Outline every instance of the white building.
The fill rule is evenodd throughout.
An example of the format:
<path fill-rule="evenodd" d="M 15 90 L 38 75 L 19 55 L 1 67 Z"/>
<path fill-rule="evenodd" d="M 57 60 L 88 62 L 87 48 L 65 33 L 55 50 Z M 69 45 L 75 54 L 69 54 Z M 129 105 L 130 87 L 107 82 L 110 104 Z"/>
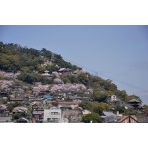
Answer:
<path fill-rule="evenodd" d="M 112 95 L 111 97 L 111 101 L 116 101 L 117 99 L 116 95 Z"/>
<path fill-rule="evenodd" d="M 61 109 L 60 109 L 56 107 L 52 107 L 49 109 L 44 109 L 44 117 L 43 122 L 56 123 L 60 123 L 61 121 L 61 116 L 62 112 L 61 114 Z"/>

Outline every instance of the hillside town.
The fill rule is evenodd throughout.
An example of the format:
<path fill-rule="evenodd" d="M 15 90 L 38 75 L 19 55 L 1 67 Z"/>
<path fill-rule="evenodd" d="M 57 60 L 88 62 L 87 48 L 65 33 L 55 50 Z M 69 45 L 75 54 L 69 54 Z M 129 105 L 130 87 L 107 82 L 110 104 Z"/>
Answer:
<path fill-rule="evenodd" d="M 144 123 L 148 122 L 148 106 L 143 104 L 139 97 L 134 95 L 130 96 L 126 94 L 126 91 L 122 90 L 123 91 L 118 90 L 116 85 L 110 80 L 104 80 L 97 76 L 92 75 L 80 68 L 64 61 L 59 55 L 56 55 L 44 49 L 40 53 L 36 50 L 32 49 L 21 49 L 20 46 L 11 44 L 6 44 L 1 43 L 0 46 L 0 116 L 0 122 L 5 123 L 78 123 Z M 27 59 L 22 62 L 23 58 Z M 30 60 L 30 63 L 25 62 Z M 24 54 L 18 54 L 18 52 L 22 53 Z"/>
<path fill-rule="evenodd" d="M 50 85 L 46 84 L 46 85 L 41 84 L 40 82 L 36 82 L 30 90 L 26 92 L 27 86 L 20 87 L 15 84 L 13 84 L 15 79 L 17 79 L 18 74 L 3 72 L 5 71 L 0 71 L 0 75 L 8 79 L 6 80 L 0 80 L 0 87 L 2 91 L 0 93 L 0 98 L 2 103 L 0 105 L 0 122 L 28 123 L 83 123 L 83 117 L 92 113 L 89 109 L 85 108 L 82 104 L 92 103 L 93 102 L 92 98 L 84 96 L 83 94 L 93 94 L 93 89 L 87 89 L 84 84 L 64 84 L 58 75 L 63 75 L 68 72 L 63 68 L 64 71 L 59 70 L 59 72 L 54 72 L 50 74 L 46 71 L 43 75 L 47 77 L 56 74 L 57 78 L 54 79 L 54 84 Z M 134 109 L 135 112 L 144 113 L 144 107 L 142 107 L 142 103 L 136 99 L 133 99 L 126 103 L 119 98 L 118 99 L 116 95 L 112 95 L 107 97 L 107 103 L 105 103 L 110 105 L 110 109 L 106 110 L 102 110 L 100 118 L 100 122 L 110 123 L 131 122 L 131 123 L 146 122 L 148 121 L 148 117 L 143 117 L 137 118 L 134 114 L 126 116 L 120 113 L 120 109 L 116 111 L 113 110 L 112 106 L 119 105 L 125 108 L 125 110 Z M 94 122 L 91 119 L 90 122 Z"/>

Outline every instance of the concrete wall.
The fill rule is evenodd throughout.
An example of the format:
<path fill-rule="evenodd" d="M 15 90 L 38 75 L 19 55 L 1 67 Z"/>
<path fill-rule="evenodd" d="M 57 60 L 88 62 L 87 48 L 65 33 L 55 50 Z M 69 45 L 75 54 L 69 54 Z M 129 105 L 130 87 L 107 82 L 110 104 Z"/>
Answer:
<path fill-rule="evenodd" d="M 48 109 L 45 109 L 44 112 L 44 118 L 43 122 L 49 122 L 60 123 L 61 121 L 61 109 L 57 108 L 52 108 Z"/>

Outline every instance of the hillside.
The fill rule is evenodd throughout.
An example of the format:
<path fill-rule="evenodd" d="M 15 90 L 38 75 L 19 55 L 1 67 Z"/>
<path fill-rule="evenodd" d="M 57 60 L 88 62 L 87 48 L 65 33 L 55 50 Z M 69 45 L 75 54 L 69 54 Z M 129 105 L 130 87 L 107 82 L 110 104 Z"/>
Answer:
<path fill-rule="evenodd" d="M 85 72 L 79 67 L 75 65 L 73 65 L 69 62 L 67 62 L 63 59 L 61 55 L 56 54 L 44 48 L 42 50 L 32 49 L 34 48 L 21 47 L 20 45 L 11 43 L 5 44 L 2 42 L 0 42 L 0 69 L 2 72 L 9 73 L 17 74 L 15 81 L 18 80 L 30 85 L 34 85 L 36 81 L 37 82 L 40 82 L 45 85 L 46 84 L 56 84 L 54 83 L 61 84 L 68 84 L 66 83 L 75 84 L 82 84 L 88 89 L 93 91 L 93 93 L 85 93 L 85 96 L 82 92 L 81 95 L 88 97 L 90 97 L 94 100 L 102 102 L 102 101 L 106 100 L 107 96 L 115 95 L 122 100 L 126 102 L 134 98 L 138 98 L 139 100 L 141 99 L 137 96 L 128 96 L 128 95 L 125 90 L 118 90 L 117 86 L 110 80 L 105 80 L 100 77 L 92 75 L 87 72 Z M 1 74 L 0 79 L 5 79 L 3 75 L 2 76 Z"/>
<path fill-rule="evenodd" d="M 41 50 L 31 48 L 23 47 L 19 45 L 11 43 L 7 44 L 0 42 L 0 115 L 3 118 L 0 118 L 0 122 L 5 122 L 9 121 L 18 122 L 53 122 L 54 121 L 48 121 L 45 117 L 47 111 L 52 111 L 52 108 L 56 109 L 59 113 L 59 121 L 55 120 L 54 122 L 64 122 L 76 123 L 83 122 L 87 123 L 94 122 L 105 122 L 107 123 L 118 122 L 122 119 L 132 116 L 136 122 L 148 122 L 148 105 L 142 105 L 142 101 L 138 96 L 134 95 L 129 96 L 125 90 L 119 90 L 117 86 L 112 81 L 108 79 L 106 80 L 98 76 L 90 74 L 90 73 L 83 70 L 82 68 L 72 64 L 64 60 L 61 55 L 52 52 L 44 48 Z M 26 118 L 25 121 L 22 121 L 22 118 Z"/>

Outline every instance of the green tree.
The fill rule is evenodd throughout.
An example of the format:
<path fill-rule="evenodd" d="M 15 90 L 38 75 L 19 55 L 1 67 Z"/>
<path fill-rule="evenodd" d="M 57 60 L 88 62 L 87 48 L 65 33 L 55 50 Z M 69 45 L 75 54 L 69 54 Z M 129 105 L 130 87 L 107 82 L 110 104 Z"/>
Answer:
<path fill-rule="evenodd" d="M 78 80 L 77 76 L 72 75 L 68 75 L 67 77 L 70 81 L 72 83 L 79 83 L 79 78 Z"/>
<path fill-rule="evenodd" d="M 118 105 L 116 105 L 115 108 L 114 112 L 115 110 L 115 112 L 119 111 L 119 113 L 124 113 L 125 111 L 125 110 L 124 106 Z"/>
<path fill-rule="evenodd" d="M 98 113 L 100 115 L 102 115 L 102 112 L 105 111 L 109 110 L 109 105 L 107 103 L 101 102 L 102 103 L 97 103 L 94 105 L 93 112 Z"/>
<path fill-rule="evenodd" d="M 92 109 L 92 103 L 88 101 L 83 101 L 85 102 L 82 102 L 78 105 L 84 109 L 89 110 L 91 111 Z"/>
<path fill-rule="evenodd" d="M 117 96 L 122 100 L 124 100 L 126 103 L 128 101 L 127 96 L 128 98 L 126 91 L 124 90 L 119 91 L 121 90 L 116 90 L 118 91 L 114 94 Z"/>
<path fill-rule="evenodd" d="M 63 77 L 61 78 L 64 83 L 71 83 L 70 79 L 67 77 Z"/>
<path fill-rule="evenodd" d="M 92 97 L 94 101 L 102 102 L 106 102 L 107 100 L 107 96 L 108 96 L 107 92 L 103 92 L 99 90 L 101 89 L 96 88 L 98 89 L 94 89 L 93 92 Z"/>
<path fill-rule="evenodd" d="M 35 73 L 21 73 L 18 77 L 18 79 L 28 83 L 33 84 L 35 82 L 40 82 L 42 78 L 39 74 Z"/>
<path fill-rule="evenodd" d="M 31 72 L 29 68 L 25 66 L 21 68 L 21 72 L 23 73 L 27 73 Z"/>
<path fill-rule="evenodd" d="M 18 106 L 22 106 L 22 103 L 16 102 L 17 103 L 12 103 L 7 105 L 9 111 L 12 112 L 13 109 Z"/>
<path fill-rule="evenodd" d="M 87 74 L 82 73 L 78 75 L 78 78 L 79 82 L 87 86 L 88 82 L 89 78 L 88 80 Z"/>
<path fill-rule="evenodd" d="M 89 122 L 96 123 L 102 123 L 103 122 L 99 115 L 100 114 L 94 113 L 90 113 L 92 114 L 88 114 L 82 117 L 82 122 L 87 123 L 91 123 Z"/>
<path fill-rule="evenodd" d="M 22 117 L 29 119 L 31 119 L 31 115 L 27 113 L 23 112 L 21 113 L 16 113 L 12 115 L 12 120 L 17 120 Z"/>
<path fill-rule="evenodd" d="M 145 117 L 148 117 L 148 105 L 143 105 L 143 113 Z"/>

